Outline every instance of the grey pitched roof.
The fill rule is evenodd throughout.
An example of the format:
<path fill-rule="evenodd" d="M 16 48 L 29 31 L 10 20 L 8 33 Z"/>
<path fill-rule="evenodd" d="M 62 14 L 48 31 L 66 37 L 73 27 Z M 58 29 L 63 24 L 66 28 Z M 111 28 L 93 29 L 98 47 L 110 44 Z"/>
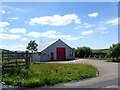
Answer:
<path fill-rule="evenodd" d="M 38 46 L 38 52 L 41 52 L 42 51 L 54 43 L 60 39 L 58 39 L 56 40 L 48 41 L 39 43 Z"/>

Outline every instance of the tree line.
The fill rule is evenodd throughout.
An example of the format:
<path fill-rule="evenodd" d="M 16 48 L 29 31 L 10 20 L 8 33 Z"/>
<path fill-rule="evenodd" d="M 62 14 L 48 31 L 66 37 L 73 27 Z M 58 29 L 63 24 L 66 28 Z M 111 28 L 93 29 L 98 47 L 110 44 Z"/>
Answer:
<path fill-rule="evenodd" d="M 75 52 L 75 57 L 78 58 L 84 58 L 85 55 L 88 56 L 92 54 L 92 49 L 89 47 L 76 47 L 78 48 L 73 48 L 73 49 Z M 112 44 L 108 50 L 108 52 L 106 52 L 107 55 L 113 58 L 118 58 L 116 59 L 120 58 L 120 43 L 116 43 L 118 44 Z"/>

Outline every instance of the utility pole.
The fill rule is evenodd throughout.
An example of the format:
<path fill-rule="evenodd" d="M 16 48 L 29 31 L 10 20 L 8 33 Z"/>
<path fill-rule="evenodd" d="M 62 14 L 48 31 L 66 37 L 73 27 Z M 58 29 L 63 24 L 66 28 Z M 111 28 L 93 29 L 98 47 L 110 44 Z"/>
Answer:
<path fill-rule="evenodd" d="M 42 41 L 42 32 L 41 34 L 41 43 Z"/>

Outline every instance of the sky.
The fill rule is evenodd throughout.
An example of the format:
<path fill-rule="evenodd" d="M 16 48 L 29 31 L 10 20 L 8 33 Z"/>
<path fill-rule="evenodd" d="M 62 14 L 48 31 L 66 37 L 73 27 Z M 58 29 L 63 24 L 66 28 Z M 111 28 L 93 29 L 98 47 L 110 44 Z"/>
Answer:
<path fill-rule="evenodd" d="M 62 40 L 70 46 L 75 48 L 78 47 L 82 47 L 84 46 L 89 47 L 93 49 L 105 49 L 111 47 L 109 46 L 118 42 L 118 3 L 116 2 L 3 2 L 1 7 L 0 14 L 2 15 L 2 19 L 0 22 L 0 40 L 3 44 L 0 44 L 0 48 L 2 48 L 12 50 L 26 50 L 27 43 L 31 40 L 35 40 L 39 44 L 40 42 L 58 39 Z"/>

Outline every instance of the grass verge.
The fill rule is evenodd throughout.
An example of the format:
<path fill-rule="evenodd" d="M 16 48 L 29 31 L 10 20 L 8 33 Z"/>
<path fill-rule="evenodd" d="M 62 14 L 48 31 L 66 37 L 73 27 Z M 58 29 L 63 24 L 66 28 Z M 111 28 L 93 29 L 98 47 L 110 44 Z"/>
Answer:
<path fill-rule="evenodd" d="M 101 60 L 106 60 L 106 58 L 99 58 L 92 57 L 88 58 L 75 58 L 78 59 L 90 59 Z"/>
<path fill-rule="evenodd" d="M 15 85 L 25 87 L 38 87 L 46 85 L 55 85 L 53 84 L 68 82 L 72 80 L 84 79 L 86 78 L 95 77 L 96 75 L 96 71 L 97 71 L 95 67 L 91 65 L 87 64 L 66 64 L 50 63 L 41 63 L 37 64 L 32 64 L 30 67 L 30 69 L 22 69 L 12 68 L 8 70 L 8 73 L 4 74 L 2 80 L 6 84 Z"/>
<path fill-rule="evenodd" d="M 120 59 L 113 58 L 109 58 L 105 60 L 108 62 L 115 62 L 120 63 Z"/>
<path fill-rule="evenodd" d="M 107 62 L 115 62 L 119 63 L 120 61 L 120 57 L 119 59 L 115 58 L 96 58 L 93 57 L 89 58 L 75 58 L 78 59 L 87 59 L 100 60 L 105 60 Z"/>

